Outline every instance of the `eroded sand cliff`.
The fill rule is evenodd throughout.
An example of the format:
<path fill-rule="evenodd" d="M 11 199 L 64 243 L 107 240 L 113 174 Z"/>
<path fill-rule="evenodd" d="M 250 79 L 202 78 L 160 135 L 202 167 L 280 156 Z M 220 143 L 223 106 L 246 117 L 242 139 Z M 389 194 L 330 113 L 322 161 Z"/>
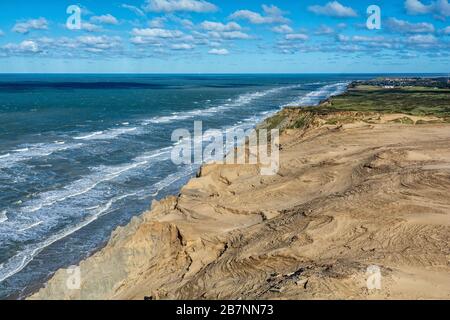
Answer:
<path fill-rule="evenodd" d="M 32 299 L 142 299 L 146 296 L 156 299 L 292 299 L 338 298 L 342 299 L 391 298 L 450 298 L 450 123 L 422 123 L 435 120 L 408 116 L 411 121 L 423 124 L 401 124 L 404 115 L 388 115 L 349 112 L 332 115 L 307 115 L 309 124 L 299 129 L 288 129 L 281 135 L 280 169 L 277 176 L 260 176 L 258 166 L 205 165 L 198 178 L 193 179 L 175 196 L 153 204 L 152 210 L 135 219 L 127 226 L 116 230 L 107 246 L 81 264 L 81 290 L 68 290 L 66 284 L 68 275 L 64 269 L 59 271 Z M 367 267 L 377 265 L 382 273 L 382 290 L 367 290 Z M 301 114 L 301 110 L 284 110 L 296 117 Z"/>

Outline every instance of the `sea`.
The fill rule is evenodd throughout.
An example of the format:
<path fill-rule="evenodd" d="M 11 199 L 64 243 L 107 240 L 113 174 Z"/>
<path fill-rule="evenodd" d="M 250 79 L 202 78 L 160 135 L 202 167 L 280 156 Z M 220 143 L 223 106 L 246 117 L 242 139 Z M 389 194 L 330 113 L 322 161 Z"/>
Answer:
<path fill-rule="evenodd" d="M 149 209 L 153 201 L 178 193 L 182 185 L 197 173 L 199 164 L 175 165 L 171 160 L 171 151 L 175 144 L 171 137 L 173 130 L 183 128 L 193 131 L 194 121 L 202 121 L 203 129 L 231 130 L 235 128 L 251 128 L 286 105 L 301 106 L 317 105 L 323 99 L 342 93 L 352 80 L 373 78 L 374 75 L 342 75 L 332 74 L 284 75 L 264 74 L 252 75 L 172 74 L 168 75 L 130 74 L 2 74 L 0 78 L 0 299 L 21 299 L 44 283 L 57 269 L 76 264 L 104 246 L 115 228 L 125 225 L 134 217 Z"/>

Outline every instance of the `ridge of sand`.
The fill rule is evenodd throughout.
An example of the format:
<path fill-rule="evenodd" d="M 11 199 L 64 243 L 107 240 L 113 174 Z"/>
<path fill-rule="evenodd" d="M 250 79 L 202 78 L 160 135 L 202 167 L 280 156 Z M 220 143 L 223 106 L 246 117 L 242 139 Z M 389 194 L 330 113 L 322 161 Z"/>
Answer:
<path fill-rule="evenodd" d="M 184 186 L 180 194 L 152 204 L 152 210 L 132 220 L 130 224 L 115 231 L 106 247 L 81 263 L 81 290 L 68 290 L 66 286 L 68 275 L 66 270 L 59 270 L 42 290 L 33 295 L 31 299 L 142 299 L 147 296 L 156 299 L 411 299 L 450 299 L 450 124 L 434 123 L 435 118 L 417 117 L 412 121 L 430 124 L 412 125 L 395 120 L 412 116 L 349 112 L 340 112 L 329 115 L 312 115 L 297 109 L 281 111 L 291 116 L 291 122 L 303 114 L 310 118 L 309 125 L 298 129 L 286 129 L 281 136 L 280 169 L 278 176 L 262 177 L 257 166 L 220 165 L 212 164 L 203 166 L 199 175 Z M 382 290 L 369 290 L 366 285 L 367 268 L 372 265 L 379 266 L 382 276 Z"/>

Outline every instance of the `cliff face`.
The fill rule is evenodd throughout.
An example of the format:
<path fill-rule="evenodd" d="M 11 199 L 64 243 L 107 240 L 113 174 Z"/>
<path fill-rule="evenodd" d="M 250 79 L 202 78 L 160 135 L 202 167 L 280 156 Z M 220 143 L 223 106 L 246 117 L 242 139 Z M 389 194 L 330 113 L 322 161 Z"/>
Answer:
<path fill-rule="evenodd" d="M 277 176 L 260 176 L 258 166 L 204 165 L 199 177 L 191 180 L 182 190 L 180 196 L 153 203 L 152 210 L 135 219 L 127 226 L 116 230 L 105 248 L 81 263 L 81 290 L 68 290 L 66 284 L 68 275 L 65 270 L 58 271 L 45 287 L 29 298 L 36 299 L 142 299 L 146 296 L 158 299 L 229 299 L 396 298 L 450 298 L 450 196 L 450 124 L 416 124 L 436 120 L 408 116 L 409 121 L 399 121 L 407 116 L 352 113 L 338 113 L 331 115 L 310 115 L 297 110 L 285 110 L 286 115 L 275 125 L 286 128 L 281 138 L 280 170 Z M 366 284 L 368 267 L 373 265 L 381 270 L 381 290 L 369 290 Z"/>

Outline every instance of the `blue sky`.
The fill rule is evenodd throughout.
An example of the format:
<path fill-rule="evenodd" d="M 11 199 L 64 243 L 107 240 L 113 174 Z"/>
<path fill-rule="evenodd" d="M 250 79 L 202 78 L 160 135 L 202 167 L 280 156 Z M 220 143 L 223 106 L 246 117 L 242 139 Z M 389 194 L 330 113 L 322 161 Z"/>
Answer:
<path fill-rule="evenodd" d="M 210 73 L 273 72 L 278 73 L 343 72 L 348 73 L 371 72 L 449 72 L 450 50 L 450 0 L 340 0 L 336 1 L 306 0 L 244 0 L 79 0 L 23 0 L 19 1 L 1 1 L 0 6 L 0 73 L 27 72 L 68 72 L 91 73 L 103 72 L 156 73 Z M 381 10 L 381 30 L 369 30 L 366 25 L 367 9 L 371 5 L 377 5 Z M 81 29 L 71 30 L 65 25 L 69 15 L 66 11 L 69 5 L 77 5 L 81 10 Z"/>

